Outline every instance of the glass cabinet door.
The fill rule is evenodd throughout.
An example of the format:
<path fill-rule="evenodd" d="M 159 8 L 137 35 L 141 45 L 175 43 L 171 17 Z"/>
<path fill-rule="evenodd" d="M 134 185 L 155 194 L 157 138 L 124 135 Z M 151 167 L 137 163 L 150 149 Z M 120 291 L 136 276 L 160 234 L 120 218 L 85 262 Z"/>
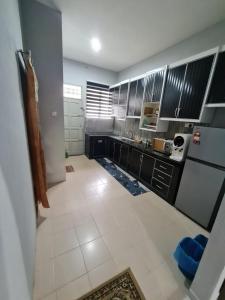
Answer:
<path fill-rule="evenodd" d="M 134 116 L 135 108 L 136 95 L 137 85 L 137 80 L 130 82 L 129 92 L 128 101 L 128 116 Z"/>
<path fill-rule="evenodd" d="M 142 78 L 137 81 L 137 89 L 136 96 L 135 107 L 134 116 L 141 116 L 141 111 L 143 99 L 144 88 L 144 84 L 145 82 L 144 78 Z"/>

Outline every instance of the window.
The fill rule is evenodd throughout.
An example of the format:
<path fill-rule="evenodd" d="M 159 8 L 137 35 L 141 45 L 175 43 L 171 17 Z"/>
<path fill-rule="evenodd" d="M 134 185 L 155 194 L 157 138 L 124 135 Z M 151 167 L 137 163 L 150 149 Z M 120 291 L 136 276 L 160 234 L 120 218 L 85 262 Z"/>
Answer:
<path fill-rule="evenodd" d="M 111 93 L 109 90 L 109 86 L 88 81 L 87 80 L 86 101 L 86 117 L 89 118 L 93 118 L 110 119 L 112 116 L 112 98 Z"/>
<path fill-rule="evenodd" d="M 81 99 L 81 86 L 72 85 L 66 84 L 64 84 L 64 97 L 66 98 Z"/>

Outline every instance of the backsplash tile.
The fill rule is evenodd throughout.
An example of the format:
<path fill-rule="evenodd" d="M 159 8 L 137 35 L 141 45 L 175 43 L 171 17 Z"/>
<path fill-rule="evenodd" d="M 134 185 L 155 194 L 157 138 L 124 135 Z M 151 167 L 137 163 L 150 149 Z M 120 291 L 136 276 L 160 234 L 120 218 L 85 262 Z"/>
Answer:
<path fill-rule="evenodd" d="M 193 128 L 185 128 L 184 126 L 185 122 L 169 122 L 168 132 L 158 133 L 148 131 L 140 130 L 139 129 L 139 119 L 126 119 L 125 121 L 115 120 L 114 123 L 114 134 L 123 136 L 131 138 L 131 136 L 135 136 L 136 135 L 140 137 L 142 139 L 146 139 L 150 140 L 155 137 L 159 137 L 167 139 L 173 139 L 175 133 L 192 133 Z"/>

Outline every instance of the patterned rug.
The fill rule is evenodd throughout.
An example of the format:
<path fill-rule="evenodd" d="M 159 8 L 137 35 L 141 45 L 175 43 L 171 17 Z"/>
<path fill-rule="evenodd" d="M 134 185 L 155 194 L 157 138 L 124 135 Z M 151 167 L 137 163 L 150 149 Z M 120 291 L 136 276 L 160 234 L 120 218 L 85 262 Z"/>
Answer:
<path fill-rule="evenodd" d="M 103 158 L 96 159 L 96 161 L 102 166 L 122 185 L 134 196 L 136 196 L 144 193 L 147 192 L 147 189 L 146 189 L 142 186 L 140 184 L 137 180 L 128 175 L 120 169 L 113 163 L 107 159 Z"/>
<path fill-rule="evenodd" d="M 72 165 L 69 165 L 65 166 L 65 168 L 67 173 L 74 172 L 74 167 Z"/>
<path fill-rule="evenodd" d="M 88 293 L 77 300 L 145 300 L 145 298 L 132 272 L 129 268 L 101 285 L 92 291 Z"/>

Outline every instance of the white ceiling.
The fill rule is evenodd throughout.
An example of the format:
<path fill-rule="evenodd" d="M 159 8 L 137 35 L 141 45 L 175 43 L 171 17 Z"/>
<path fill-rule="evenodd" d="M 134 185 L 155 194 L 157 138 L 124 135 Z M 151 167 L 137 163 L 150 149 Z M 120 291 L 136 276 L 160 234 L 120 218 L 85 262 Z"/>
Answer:
<path fill-rule="evenodd" d="M 62 12 L 63 28 L 63 47 L 64 57 L 70 58 L 79 61 L 116 71 L 120 71 L 177 43 L 209 27 L 225 18 L 225 0 L 42 0 L 40 1 L 53 4 Z M 98 53 L 94 53 L 90 45 L 90 39 L 93 37 L 98 37 L 102 44 L 102 50 Z"/>

